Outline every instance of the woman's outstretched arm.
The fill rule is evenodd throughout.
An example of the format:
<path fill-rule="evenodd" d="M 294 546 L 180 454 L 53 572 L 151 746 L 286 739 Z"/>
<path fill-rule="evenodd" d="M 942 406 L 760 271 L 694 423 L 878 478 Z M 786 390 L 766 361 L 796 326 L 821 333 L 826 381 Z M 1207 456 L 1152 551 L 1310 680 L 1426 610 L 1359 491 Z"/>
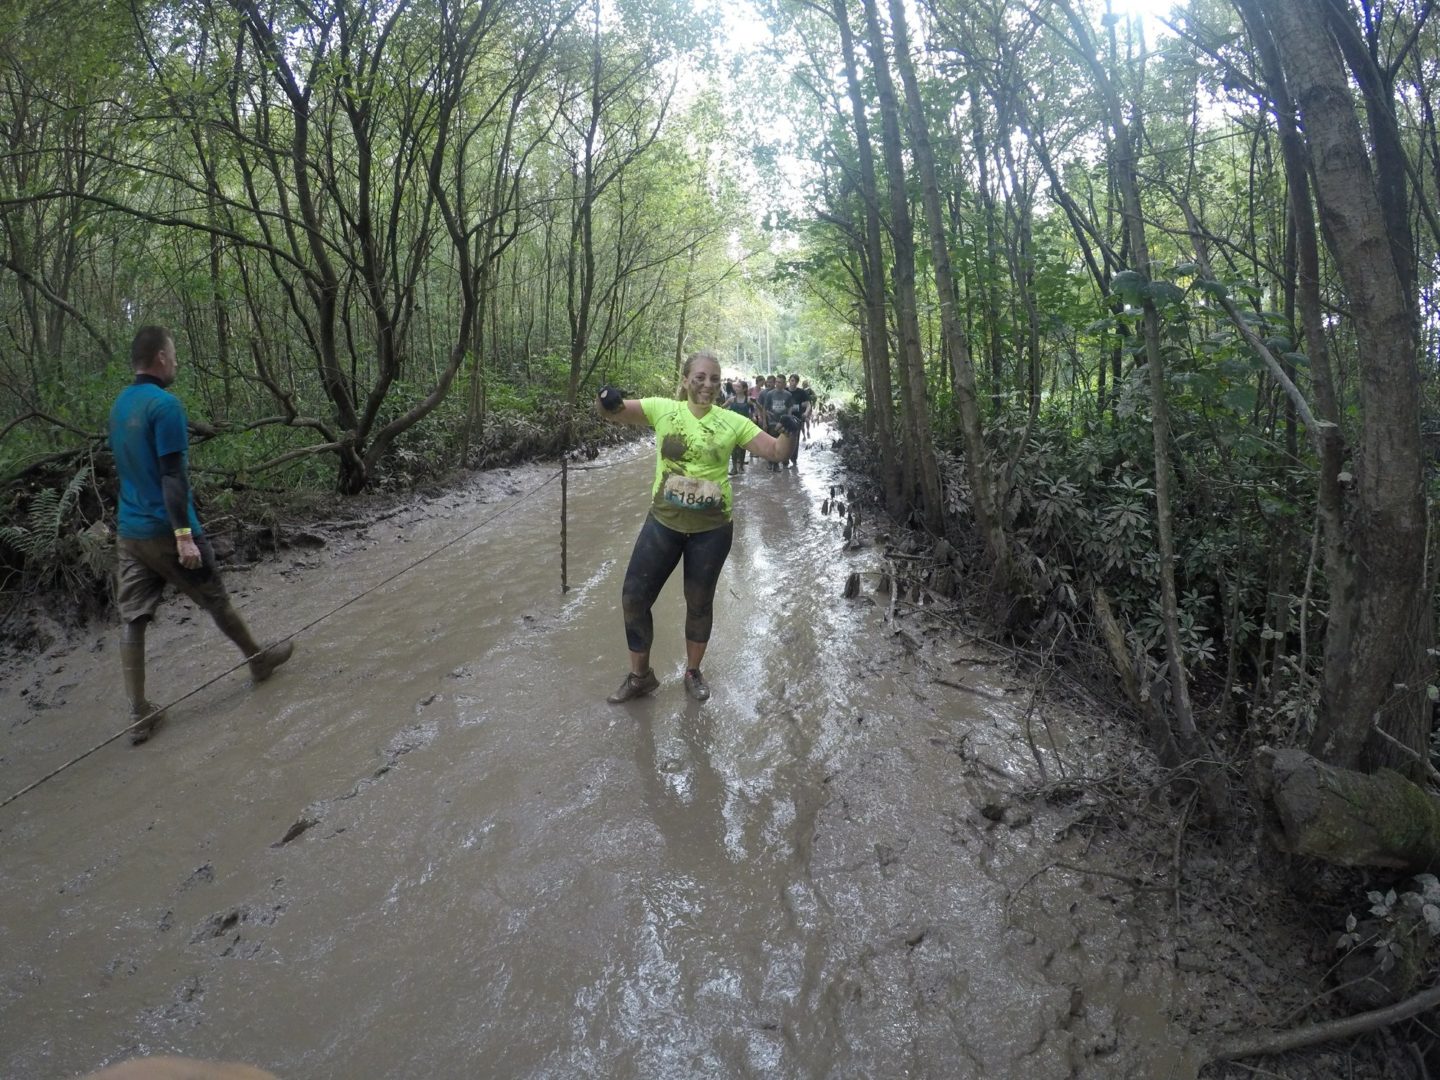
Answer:
<path fill-rule="evenodd" d="M 605 386 L 597 393 L 596 402 L 598 415 L 611 422 L 633 426 L 648 426 L 649 422 L 638 399 L 625 399 L 621 391 L 614 387 Z"/>
<path fill-rule="evenodd" d="M 799 427 L 799 422 L 792 416 L 785 416 L 780 421 L 783 432 L 777 439 L 764 432 L 757 433 L 748 443 L 744 444 L 746 450 L 764 459 L 778 464 L 789 460 L 792 449 L 792 442 Z"/>

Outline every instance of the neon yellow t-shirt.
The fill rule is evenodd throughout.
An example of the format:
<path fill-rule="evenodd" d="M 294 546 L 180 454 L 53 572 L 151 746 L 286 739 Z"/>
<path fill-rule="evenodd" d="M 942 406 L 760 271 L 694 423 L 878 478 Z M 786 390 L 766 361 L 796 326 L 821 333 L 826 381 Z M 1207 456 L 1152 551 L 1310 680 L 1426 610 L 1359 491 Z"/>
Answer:
<path fill-rule="evenodd" d="M 646 417 L 656 433 L 657 461 L 651 512 L 660 523 L 679 532 L 696 533 L 722 526 L 731 519 L 732 493 L 727 473 L 729 458 L 734 447 L 747 445 L 761 430 L 748 417 L 713 405 L 703 417 L 696 418 L 686 402 L 663 398 L 643 398 L 640 403 Z"/>

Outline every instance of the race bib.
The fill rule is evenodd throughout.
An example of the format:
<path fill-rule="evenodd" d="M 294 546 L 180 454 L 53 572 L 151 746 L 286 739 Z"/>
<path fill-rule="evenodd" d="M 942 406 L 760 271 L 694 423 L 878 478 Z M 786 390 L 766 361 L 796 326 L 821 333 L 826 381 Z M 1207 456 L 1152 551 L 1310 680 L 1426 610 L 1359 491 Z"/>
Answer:
<path fill-rule="evenodd" d="M 719 485 L 712 481 L 672 474 L 666 477 L 662 490 L 662 494 L 665 501 L 681 509 L 699 511 L 723 508 L 723 494 Z"/>

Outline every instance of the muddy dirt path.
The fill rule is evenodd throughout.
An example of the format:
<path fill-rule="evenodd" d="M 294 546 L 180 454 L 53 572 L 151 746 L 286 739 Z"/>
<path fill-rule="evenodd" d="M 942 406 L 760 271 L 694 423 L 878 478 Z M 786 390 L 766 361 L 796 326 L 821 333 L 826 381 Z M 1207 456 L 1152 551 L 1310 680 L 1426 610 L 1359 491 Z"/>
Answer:
<path fill-rule="evenodd" d="M 804 451 L 799 474 L 752 468 L 736 483 L 737 539 L 722 579 L 707 672 L 715 696 L 701 708 L 681 688 L 682 604 L 676 577 L 657 604 L 657 694 L 622 708 L 604 703 L 625 670 L 617 593 L 654 469 L 649 453 L 630 449 L 571 479 L 569 593 L 558 590 L 558 482 L 527 496 L 553 469 L 508 470 L 327 546 L 228 577 L 238 605 L 262 638 L 293 631 L 524 496 L 515 509 L 303 635 L 292 663 L 259 688 L 238 672 L 179 706 L 149 745 L 113 744 L 0 812 L 0 1076 L 65 1077 L 142 1052 L 250 1061 L 288 1077 L 1192 1077 L 1185 1036 L 1169 1019 L 1178 992 L 1168 963 L 1136 931 L 1134 892 L 1110 880 L 1046 868 L 1086 858 L 1063 807 L 1000 805 L 1036 777 L 1021 718 L 1030 697 L 990 655 L 952 639 L 911 649 L 886 626 L 884 604 L 838 600 L 848 570 L 875 567 L 876 552 L 841 553 L 840 524 L 820 508 L 837 476 L 828 451 Z M 0 795 L 8 795 L 123 724 L 113 628 L 10 671 L 0 683 Z M 173 599 L 151 632 L 152 695 L 169 701 L 233 662 L 213 627 Z M 1072 769 L 1086 766 L 1085 722 L 1050 714 L 1059 753 Z"/>

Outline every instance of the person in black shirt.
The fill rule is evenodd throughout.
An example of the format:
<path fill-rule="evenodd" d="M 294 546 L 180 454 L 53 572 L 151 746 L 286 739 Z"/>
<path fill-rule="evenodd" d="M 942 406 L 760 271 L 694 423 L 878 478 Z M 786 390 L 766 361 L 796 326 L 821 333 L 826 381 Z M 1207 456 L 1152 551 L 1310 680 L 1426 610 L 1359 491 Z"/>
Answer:
<path fill-rule="evenodd" d="M 802 423 L 802 429 L 808 428 L 808 421 L 814 394 L 807 388 L 802 387 L 799 374 L 790 374 L 788 390 L 791 400 L 791 413 Z M 798 460 L 799 440 L 795 440 L 792 450 L 791 464 L 798 467 Z"/>
<path fill-rule="evenodd" d="M 734 391 L 729 401 L 725 403 L 724 407 L 745 417 L 759 424 L 758 418 L 760 411 L 757 403 L 751 400 L 748 386 L 744 380 L 738 380 L 734 385 Z M 744 471 L 747 453 L 745 447 L 738 445 L 732 450 L 728 475 L 733 476 Z"/>
<path fill-rule="evenodd" d="M 771 431 L 779 431 L 784 418 L 791 415 L 791 400 L 789 392 L 785 385 L 784 376 L 767 376 L 767 390 L 761 394 L 761 401 Z M 782 465 L 772 462 L 770 471 L 779 471 Z M 784 467 L 789 468 L 793 459 L 788 457 L 784 461 Z M 792 440 L 792 456 L 793 452 L 794 439 Z"/>

